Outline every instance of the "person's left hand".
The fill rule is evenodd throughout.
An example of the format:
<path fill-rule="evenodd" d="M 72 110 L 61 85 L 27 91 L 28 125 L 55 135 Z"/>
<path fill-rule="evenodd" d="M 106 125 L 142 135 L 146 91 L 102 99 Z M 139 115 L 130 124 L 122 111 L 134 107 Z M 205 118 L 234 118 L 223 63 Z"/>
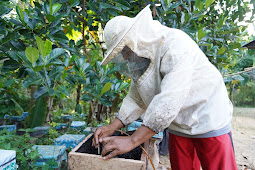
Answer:
<path fill-rule="evenodd" d="M 132 150 L 136 147 L 133 141 L 131 136 L 114 136 L 110 137 L 106 137 L 102 139 L 103 147 L 102 153 L 103 159 L 109 159 L 114 157 L 114 156 L 126 153 Z M 110 151 L 112 152 L 105 156 L 106 153 L 110 152 Z"/>

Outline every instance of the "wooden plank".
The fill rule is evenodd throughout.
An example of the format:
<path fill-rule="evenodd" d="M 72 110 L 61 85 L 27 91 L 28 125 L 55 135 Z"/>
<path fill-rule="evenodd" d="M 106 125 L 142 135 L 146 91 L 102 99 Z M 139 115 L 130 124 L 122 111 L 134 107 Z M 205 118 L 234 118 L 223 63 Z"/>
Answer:
<path fill-rule="evenodd" d="M 76 153 L 72 152 L 74 153 L 69 153 L 68 158 L 68 166 L 70 170 L 144 170 L 145 168 L 145 162 L 141 161 L 134 160 L 121 158 L 114 158 L 107 160 L 103 160 L 103 158 L 101 156 L 97 155 L 81 153 Z"/>
<path fill-rule="evenodd" d="M 129 159 L 119 158 L 114 158 L 107 160 L 103 160 L 102 156 L 98 155 L 91 154 L 81 153 L 76 152 L 82 145 L 85 142 L 94 134 L 90 134 L 78 145 L 68 154 L 68 166 L 70 170 L 145 170 L 146 166 L 145 162 L 146 160 L 146 156 L 144 152 L 141 157 L 141 161 Z M 146 147 L 149 144 L 145 144 Z"/>

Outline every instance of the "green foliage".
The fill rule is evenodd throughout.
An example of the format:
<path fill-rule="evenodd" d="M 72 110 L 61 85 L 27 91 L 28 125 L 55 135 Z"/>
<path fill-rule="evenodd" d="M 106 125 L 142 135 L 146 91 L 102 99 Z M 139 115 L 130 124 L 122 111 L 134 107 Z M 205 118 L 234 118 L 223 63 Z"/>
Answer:
<path fill-rule="evenodd" d="M 116 15 L 124 15 L 133 17 L 144 7 L 149 3 L 153 9 L 154 18 L 159 20 L 162 24 L 174 28 L 178 28 L 186 32 L 196 41 L 212 63 L 218 67 L 220 71 L 229 67 L 229 63 L 233 64 L 239 54 L 237 51 L 241 45 L 240 43 L 242 36 L 246 35 L 244 27 L 237 26 L 237 22 L 244 21 L 244 14 L 249 11 L 248 7 L 248 3 L 241 0 L 226 1 L 218 0 L 191 0 L 187 1 L 175 0 L 170 1 L 164 0 L 135 1 L 119 0 L 114 1 L 104 0 L 91 0 L 87 1 L 71 0 L 58 1 L 54 0 L 36 1 L 32 3 L 28 1 L 23 1 L 17 4 L 12 1 L 0 1 L 0 61 L 4 61 L 1 67 L 1 74 L 6 78 L 7 73 L 12 73 L 9 79 L 14 78 L 18 79 L 22 84 L 24 89 L 28 88 L 32 85 L 36 85 L 37 89 L 33 97 L 38 100 L 41 97 L 51 97 L 54 101 L 53 106 L 57 108 L 57 103 L 70 100 L 64 103 L 65 108 L 62 109 L 69 112 L 75 109 L 78 113 L 87 112 L 92 102 L 94 108 L 115 107 L 120 103 L 127 90 L 129 79 L 121 80 L 120 75 L 117 79 L 113 65 L 104 66 L 100 66 L 100 62 L 105 55 L 105 51 L 101 34 L 106 22 Z M 15 100 L 17 102 L 10 102 L 16 108 L 17 104 L 21 105 L 19 101 Z M 4 105 L 6 100 L 2 99 L 0 105 Z M 81 88 L 81 91 L 76 90 L 77 86 Z M 162 5 L 155 8 L 154 4 Z M 6 91 L 7 85 L 1 92 Z M 50 111 L 54 108 L 46 108 Z M 12 10 L 14 14 L 8 13 Z M 7 17 L 7 13 L 11 14 Z"/>
<path fill-rule="evenodd" d="M 39 156 L 38 150 L 31 149 L 34 144 L 35 139 L 29 136 L 29 134 L 26 134 L 22 136 L 18 136 L 16 135 L 12 132 L 8 132 L 7 130 L 2 130 L 4 131 L 0 131 L 0 148 L 3 148 L 7 150 L 15 150 L 16 152 L 16 161 L 18 165 L 19 169 L 36 169 L 35 164 L 37 160 L 38 160 L 40 155 Z"/>
<path fill-rule="evenodd" d="M 56 127 L 56 123 L 54 122 L 52 123 L 48 123 L 50 124 L 50 128 L 49 133 L 44 135 L 44 136 L 37 138 L 36 142 L 38 146 L 39 145 L 54 145 L 54 143 L 55 139 L 59 137 L 61 134 L 62 133 L 58 133 L 54 128 L 55 125 Z"/>
<path fill-rule="evenodd" d="M 43 97 L 41 97 L 36 100 L 36 104 L 32 107 L 31 112 L 31 113 L 28 117 L 28 127 L 32 127 L 31 128 L 38 126 L 43 126 L 44 124 L 44 120 L 45 122 L 47 108 L 46 106 L 46 102 L 45 102 Z"/>
<path fill-rule="evenodd" d="M 39 56 L 39 51 L 35 48 L 31 47 L 27 47 L 25 51 L 26 56 L 28 60 L 29 60 L 32 65 L 34 65 L 34 63 L 38 60 Z"/>
<path fill-rule="evenodd" d="M 180 29 L 189 34 L 198 44 L 212 63 L 221 71 L 224 69 L 226 69 L 233 59 L 239 57 L 239 53 L 236 51 L 241 47 L 240 40 L 247 34 L 245 31 L 246 27 L 237 25 L 237 23 L 243 21 L 245 13 L 249 12 L 248 2 L 237 0 L 229 1 L 225 1 L 217 0 L 219 1 L 209 0 L 203 1 L 199 0 L 193 1 L 183 1 L 175 0 L 173 1 L 161 1 L 161 7 L 156 7 L 156 18 L 163 24 L 170 27 Z M 251 19 L 252 21 L 254 17 L 252 15 Z"/>
<path fill-rule="evenodd" d="M 21 115 L 23 112 L 28 110 L 27 102 L 29 101 L 29 97 L 25 94 L 25 91 L 21 91 L 21 87 L 20 84 L 21 84 L 20 80 L 10 77 L 6 75 L 1 75 L 0 73 L 0 76 L 5 76 L 5 78 L 2 78 L 0 82 L 0 114 L 2 118 L 5 114 L 14 115 Z"/>
<path fill-rule="evenodd" d="M 236 93 L 234 95 L 234 104 L 237 106 L 253 106 L 254 108 L 255 104 L 255 83 L 250 81 L 244 86 L 240 86 Z"/>

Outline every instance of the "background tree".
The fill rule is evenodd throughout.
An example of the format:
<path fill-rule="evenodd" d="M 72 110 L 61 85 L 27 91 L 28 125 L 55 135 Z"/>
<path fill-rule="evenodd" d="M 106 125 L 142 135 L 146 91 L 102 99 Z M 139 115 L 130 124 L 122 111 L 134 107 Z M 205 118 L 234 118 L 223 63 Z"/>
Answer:
<path fill-rule="evenodd" d="M 6 83 L 0 87 L 6 90 L 6 84 L 11 83 L 11 79 L 16 79 L 19 86 L 18 94 L 24 89 L 31 88 L 31 104 L 36 103 L 31 108 L 30 127 L 43 124 L 38 118 L 45 117 L 48 121 L 52 121 L 51 111 L 61 107 L 62 113 L 74 110 L 79 113 L 86 112 L 89 123 L 96 119 L 101 122 L 105 116 L 110 117 L 117 109 L 127 91 L 129 78 L 117 74 L 113 65 L 100 66 L 99 62 L 103 59 L 106 51 L 102 31 L 106 23 L 115 16 L 122 15 L 133 17 L 148 4 L 151 4 L 154 18 L 159 20 L 163 25 L 183 30 L 191 36 L 205 53 L 211 62 L 224 74 L 235 69 L 233 64 L 240 55 L 239 50 L 243 37 L 247 35 L 246 27 L 238 26 L 238 22 L 244 21 L 244 15 L 250 10 L 247 2 L 243 0 L 233 0 L 229 1 L 215 0 L 138 0 L 131 1 L 123 0 L 112 1 L 108 0 L 39 0 L 33 1 L 23 0 L 18 3 L 14 1 L 0 0 L 0 47 L 1 81 Z M 64 101 L 71 98 L 74 102 L 73 106 L 69 106 Z M 19 104 L 23 110 L 29 108 Z M 247 22 L 253 22 L 253 16 Z M 45 111 L 38 108 L 46 107 Z M 24 88 L 20 87 L 21 82 Z M 65 109 L 66 105 L 70 108 Z"/>

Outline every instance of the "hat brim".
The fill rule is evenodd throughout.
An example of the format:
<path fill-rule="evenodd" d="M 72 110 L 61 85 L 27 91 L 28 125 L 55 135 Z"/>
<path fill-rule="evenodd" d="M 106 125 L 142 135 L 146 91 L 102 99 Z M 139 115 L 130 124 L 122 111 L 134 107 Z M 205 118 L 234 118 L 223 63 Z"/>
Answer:
<path fill-rule="evenodd" d="M 116 42 L 114 46 L 113 44 L 113 48 L 109 49 L 109 50 L 106 55 L 102 62 L 101 61 L 101 65 L 105 65 L 109 63 L 115 56 L 115 54 L 117 54 L 123 49 L 121 48 L 117 48 L 122 45 L 121 44 L 122 41 L 126 36 L 132 28 L 137 21 L 143 14 L 146 9 L 150 7 L 150 4 L 148 5 L 141 11 L 135 16 L 137 17 L 132 18 L 133 20 L 132 25 L 131 23 L 128 29 L 127 28 L 124 34 L 121 35 L 123 35 L 122 38 L 118 39 L 120 40 Z"/>

